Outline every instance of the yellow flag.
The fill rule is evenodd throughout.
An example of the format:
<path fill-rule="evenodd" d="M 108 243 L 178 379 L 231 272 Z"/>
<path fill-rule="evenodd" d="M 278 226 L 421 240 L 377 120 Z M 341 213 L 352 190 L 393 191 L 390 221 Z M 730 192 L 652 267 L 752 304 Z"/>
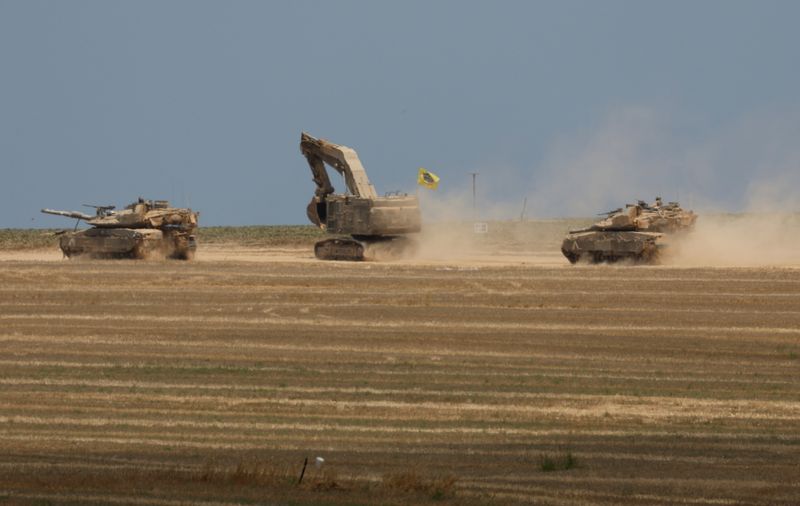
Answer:
<path fill-rule="evenodd" d="M 429 189 L 435 190 L 438 186 L 440 179 L 437 175 L 423 168 L 419 168 L 418 179 L 418 184 L 425 187 Z"/>

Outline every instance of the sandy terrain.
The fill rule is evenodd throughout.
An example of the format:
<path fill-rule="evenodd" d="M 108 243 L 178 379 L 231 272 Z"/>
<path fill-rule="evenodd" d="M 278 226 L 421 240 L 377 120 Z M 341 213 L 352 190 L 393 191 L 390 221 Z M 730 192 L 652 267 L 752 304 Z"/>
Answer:
<path fill-rule="evenodd" d="M 449 260 L 434 257 L 385 263 L 317 262 L 306 249 L 289 248 L 264 250 L 217 246 L 201 249 L 196 262 L 66 261 L 54 252 L 0 253 L 0 501 L 23 504 L 41 502 L 172 504 L 192 503 L 237 504 L 270 500 L 298 504 L 422 503 L 439 499 L 452 504 L 798 504 L 800 490 L 800 270 L 789 267 L 754 268 L 571 266 L 557 254 L 495 251 Z M 326 459 L 321 470 L 311 465 L 306 489 L 240 475 L 230 479 L 203 470 L 232 469 L 252 461 L 296 477 L 306 456 Z M 452 477 L 456 483 L 441 494 L 427 487 L 391 487 L 392 478 L 414 471 L 420 481 Z M 570 455 L 576 466 L 546 471 L 545 456 L 558 460 Z"/>

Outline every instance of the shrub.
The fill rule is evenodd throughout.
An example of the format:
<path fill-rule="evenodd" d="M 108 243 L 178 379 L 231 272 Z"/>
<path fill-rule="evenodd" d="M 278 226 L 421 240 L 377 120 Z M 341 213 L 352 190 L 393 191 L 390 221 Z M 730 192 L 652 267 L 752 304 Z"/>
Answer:
<path fill-rule="evenodd" d="M 434 500 L 442 500 L 455 495 L 455 491 L 457 478 L 451 475 L 427 478 L 422 476 L 413 470 L 383 476 L 382 484 L 387 489 L 398 492 L 424 495 Z"/>
<path fill-rule="evenodd" d="M 552 472 L 562 470 L 568 470 L 577 467 L 577 458 L 570 452 L 566 452 L 554 456 L 546 453 L 541 454 L 539 458 L 539 464 L 541 472 Z"/>

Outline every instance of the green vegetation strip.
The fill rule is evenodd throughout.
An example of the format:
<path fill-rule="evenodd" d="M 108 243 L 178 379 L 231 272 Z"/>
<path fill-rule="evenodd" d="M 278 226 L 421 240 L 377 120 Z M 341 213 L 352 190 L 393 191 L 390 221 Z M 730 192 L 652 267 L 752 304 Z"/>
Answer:
<path fill-rule="evenodd" d="M 202 244 L 234 244 L 255 247 L 280 246 L 297 246 L 312 245 L 325 236 L 324 232 L 318 228 L 311 225 L 277 225 L 273 226 L 251 226 L 229 227 L 202 227 L 197 230 L 198 241 Z"/>
<path fill-rule="evenodd" d="M 22 250 L 52 248 L 57 248 L 58 244 L 58 238 L 55 234 L 56 230 L 52 229 L 0 229 L 0 251 Z"/>

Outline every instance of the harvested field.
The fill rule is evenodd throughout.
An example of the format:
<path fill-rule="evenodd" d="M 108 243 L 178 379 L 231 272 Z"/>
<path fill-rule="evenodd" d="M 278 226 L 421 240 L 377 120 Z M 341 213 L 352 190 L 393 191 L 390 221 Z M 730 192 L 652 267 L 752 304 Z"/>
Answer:
<path fill-rule="evenodd" d="M 556 254 L 515 252 L 472 259 L 359 264 L 315 261 L 305 247 L 246 249 L 220 244 L 202 251 L 198 262 L 68 261 L 34 252 L 0 255 L 0 500 L 16 504 L 63 503 L 212 504 L 427 504 L 798 504 L 800 496 L 800 272 L 795 268 L 714 268 L 570 266 Z M 305 456 L 311 459 L 302 485 L 296 485 Z"/>

